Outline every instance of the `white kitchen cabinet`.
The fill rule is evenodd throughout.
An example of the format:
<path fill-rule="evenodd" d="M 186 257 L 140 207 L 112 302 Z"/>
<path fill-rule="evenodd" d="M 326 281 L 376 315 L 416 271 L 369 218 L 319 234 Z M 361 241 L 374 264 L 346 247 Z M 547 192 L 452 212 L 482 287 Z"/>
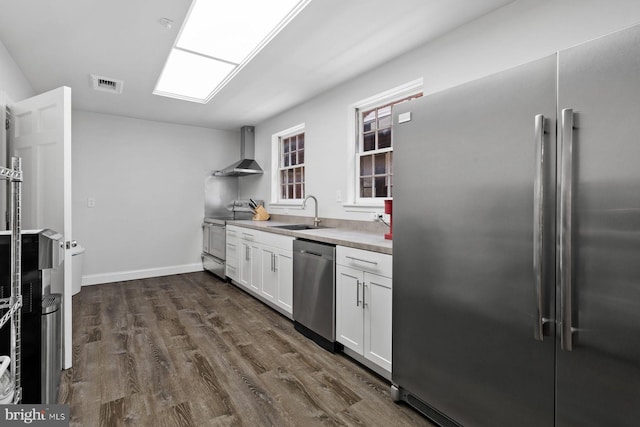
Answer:
<path fill-rule="evenodd" d="M 226 250 L 225 273 L 226 276 L 235 281 L 239 281 L 239 258 L 240 254 L 239 239 L 239 228 L 232 226 L 226 226 Z"/>
<path fill-rule="evenodd" d="M 336 265 L 336 340 L 351 349 L 360 354 L 364 355 L 364 317 L 362 303 L 361 284 L 364 280 L 363 275 L 363 271 L 340 265 Z"/>
<path fill-rule="evenodd" d="M 241 228 L 239 238 L 239 245 L 240 251 L 239 258 L 239 283 L 246 288 L 255 292 L 259 291 L 260 287 L 260 281 L 261 277 L 260 272 L 261 268 L 260 249 L 257 239 L 261 232 L 257 231 Z"/>
<path fill-rule="evenodd" d="M 240 285 L 263 301 L 287 315 L 292 316 L 293 284 L 293 265 L 292 261 L 293 237 L 239 227 L 233 227 L 237 232 L 237 276 L 233 277 L 227 274 L 234 282 Z M 233 247 L 227 247 L 228 251 L 233 252 Z M 233 268 L 229 267 L 227 271 L 233 273 Z"/>
<path fill-rule="evenodd" d="M 288 313 L 292 315 L 293 311 L 293 254 L 292 250 L 287 251 L 282 250 L 277 253 L 276 264 L 276 268 L 278 273 L 277 286 L 278 286 L 276 304 Z"/>
<path fill-rule="evenodd" d="M 249 288 L 253 291 L 257 293 L 261 292 L 262 284 L 262 261 L 260 256 L 261 252 L 261 246 L 255 242 L 250 244 L 248 250 L 249 256 L 248 260 L 250 264 L 250 278 L 248 282 Z"/>
<path fill-rule="evenodd" d="M 383 367 L 386 371 L 391 371 L 392 335 L 392 279 L 389 277 L 380 276 L 364 272 L 364 295 L 363 299 L 365 319 L 364 324 L 364 357 Z"/>
<path fill-rule="evenodd" d="M 260 250 L 262 266 L 261 272 L 262 276 L 261 281 L 262 285 L 260 291 L 261 296 L 266 299 L 275 303 L 277 292 L 277 271 L 274 266 L 275 262 L 275 248 L 264 246 Z"/>
<path fill-rule="evenodd" d="M 292 260 L 293 238 L 289 236 L 285 236 L 269 233 L 264 233 L 261 237 L 261 248 L 262 272 L 260 293 L 262 297 L 273 303 L 284 310 L 287 314 L 292 314 L 293 282 L 293 267 Z"/>
<path fill-rule="evenodd" d="M 338 246 L 336 250 L 337 259 L 336 276 L 336 339 L 347 349 L 391 373 L 391 356 L 392 344 L 391 340 L 392 320 L 392 259 L 391 255 Z"/>

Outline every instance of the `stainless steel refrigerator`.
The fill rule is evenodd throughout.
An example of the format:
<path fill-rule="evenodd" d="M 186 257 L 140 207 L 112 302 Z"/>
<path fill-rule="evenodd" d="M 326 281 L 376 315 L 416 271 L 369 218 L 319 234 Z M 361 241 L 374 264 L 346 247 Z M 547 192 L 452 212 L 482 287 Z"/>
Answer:
<path fill-rule="evenodd" d="M 398 106 L 394 114 L 394 176 L 393 397 L 405 400 L 443 425 L 486 426 L 636 426 L 640 421 L 640 27 L 633 27 L 512 69 Z"/>

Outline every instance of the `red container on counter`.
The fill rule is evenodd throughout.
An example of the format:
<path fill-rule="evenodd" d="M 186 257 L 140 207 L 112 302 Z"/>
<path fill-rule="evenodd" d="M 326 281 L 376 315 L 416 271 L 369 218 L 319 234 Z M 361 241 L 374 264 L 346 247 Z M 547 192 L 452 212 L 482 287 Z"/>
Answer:
<path fill-rule="evenodd" d="M 385 200 L 384 203 L 384 213 L 389 215 L 389 226 L 390 228 L 389 233 L 385 234 L 385 239 L 390 240 L 392 239 L 392 200 Z"/>

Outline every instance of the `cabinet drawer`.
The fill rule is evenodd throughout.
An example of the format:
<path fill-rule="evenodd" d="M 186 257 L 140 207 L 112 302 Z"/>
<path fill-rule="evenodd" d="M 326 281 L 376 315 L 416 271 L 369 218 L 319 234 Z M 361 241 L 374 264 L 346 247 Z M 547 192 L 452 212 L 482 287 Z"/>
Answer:
<path fill-rule="evenodd" d="M 239 237 L 241 228 L 234 226 L 228 225 L 226 226 L 227 240 L 232 239 L 236 239 Z"/>
<path fill-rule="evenodd" d="M 260 241 L 263 233 L 259 231 L 247 228 L 239 228 L 238 237 L 239 239 L 247 241 Z"/>
<path fill-rule="evenodd" d="M 284 250 L 289 251 L 293 251 L 293 243 L 294 237 L 267 232 L 262 232 L 260 236 L 260 243 Z"/>
<path fill-rule="evenodd" d="M 336 250 L 337 264 L 358 269 L 387 277 L 392 277 L 392 255 L 369 251 L 342 246 L 337 246 Z"/>

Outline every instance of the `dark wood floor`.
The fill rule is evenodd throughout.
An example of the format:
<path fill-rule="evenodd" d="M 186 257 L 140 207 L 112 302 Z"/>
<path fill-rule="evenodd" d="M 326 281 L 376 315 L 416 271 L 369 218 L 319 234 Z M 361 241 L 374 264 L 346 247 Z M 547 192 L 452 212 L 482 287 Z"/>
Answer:
<path fill-rule="evenodd" d="M 295 331 L 290 321 L 233 286 L 204 272 L 84 287 L 73 299 L 73 368 L 63 373 L 58 401 L 71 406 L 71 426 L 301 426 L 324 425 L 391 426 L 432 426 L 429 422 L 404 404 L 393 404 L 387 383 L 343 355 L 329 353 Z"/>

